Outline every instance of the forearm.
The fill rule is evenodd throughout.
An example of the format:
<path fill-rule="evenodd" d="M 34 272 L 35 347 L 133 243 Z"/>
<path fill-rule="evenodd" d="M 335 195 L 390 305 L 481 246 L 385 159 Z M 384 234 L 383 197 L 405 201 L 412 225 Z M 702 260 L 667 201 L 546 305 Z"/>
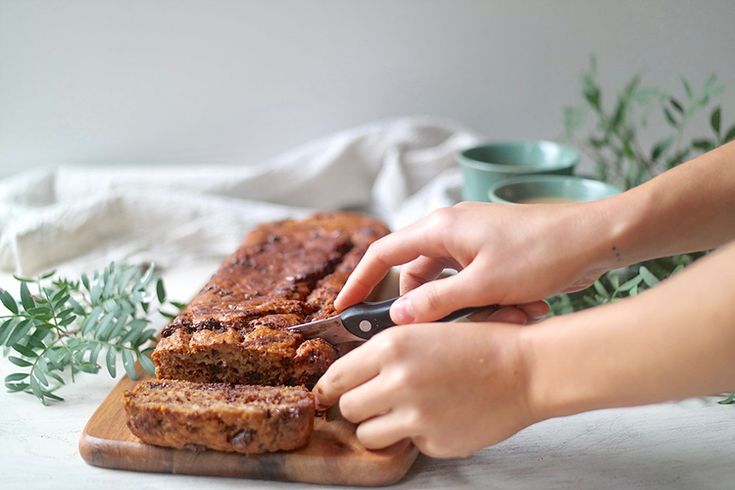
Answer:
<path fill-rule="evenodd" d="M 735 239 L 735 141 L 701 156 L 659 176 L 646 183 L 619 196 L 599 203 L 597 211 L 603 216 L 603 235 L 608 242 L 602 252 L 601 260 L 606 268 L 613 268 L 653 258 L 714 248 Z"/>
<path fill-rule="evenodd" d="M 529 375 L 529 403 L 541 419 L 601 408 L 637 405 L 710 394 L 735 388 L 735 357 L 732 353 L 735 345 L 735 243 L 704 259 L 678 275 L 642 295 L 613 304 L 549 320 L 522 332 Z"/>

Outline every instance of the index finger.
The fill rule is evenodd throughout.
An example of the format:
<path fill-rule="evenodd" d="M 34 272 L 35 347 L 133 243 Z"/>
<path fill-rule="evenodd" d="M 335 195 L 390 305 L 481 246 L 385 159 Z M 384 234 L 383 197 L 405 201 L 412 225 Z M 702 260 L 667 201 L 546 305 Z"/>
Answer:
<path fill-rule="evenodd" d="M 387 274 L 392 267 L 411 261 L 421 256 L 438 257 L 446 255 L 446 251 L 441 240 L 432 239 L 428 232 L 424 219 L 416 223 L 384 237 L 371 244 L 340 292 L 334 302 L 335 308 L 340 311 L 350 306 L 366 299 L 372 290 Z"/>

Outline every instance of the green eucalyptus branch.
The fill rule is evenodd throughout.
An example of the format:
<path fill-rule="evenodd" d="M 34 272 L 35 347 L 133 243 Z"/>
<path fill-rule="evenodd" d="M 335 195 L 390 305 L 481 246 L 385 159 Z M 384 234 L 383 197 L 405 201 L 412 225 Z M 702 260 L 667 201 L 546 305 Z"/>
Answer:
<path fill-rule="evenodd" d="M 634 76 L 616 96 L 614 105 L 609 109 L 605 106 L 601 87 L 597 80 L 597 60 L 592 56 L 590 67 L 581 76 L 582 104 L 562 108 L 566 138 L 595 163 L 598 179 L 618 185 L 626 189 L 637 186 L 661 172 L 673 168 L 693 156 L 706 152 L 735 139 L 735 123 L 725 130 L 722 121 L 722 108 L 716 105 L 709 113 L 709 136 L 693 138 L 687 142 L 685 135 L 692 119 L 703 111 L 707 111 L 714 98 L 724 90 L 714 75 L 709 76 L 699 91 L 695 91 L 687 79 L 680 77 L 682 93 L 675 94 L 642 85 L 640 76 Z M 558 295 L 550 299 L 552 315 L 564 314 L 613 302 L 638 294 L 679 271 L 705 253 L 695 253 L 657 259 L 603 274 L 590 288 L 575 293 Z M 644 130 L 648 129 L 650 114 L 658 114 L 665 123 L 666 132 L 658 138 L 649 151 L 645 151 L 641 142 Z M 735 403 L 735 392 L 719 403 Z"/>
<path fill-rule="evenodd" d="M 102 355 L 108 372 L 112 377 L 116 377 L 118 357 L 122 360 L 123 369 L 131 378 L 136 379 L 135 360 L 149 373 L 155 369 L 150 357 L 156 329 L 149 327 L 151 307 L 157 303 L 159 313 L 167 317 L 174 315 L 162 307 L 183 308 L 181 303 L 167 301 L 164 283 L 155 273 L 154 266 L 143 267 L 111 263 L 108 267 L 91 275 L 84 274 L 76 281 L 55 277 L 56 273 L 52 271 L 33 278 L 14 276 L 19 282 L 19 295 L 17 299 L 4 289 L 0 289 L 0 300 L 7 310 L 7 314 L 0 315 L 0 346 L 4 346 L 3 352 L 10 362 L 23 369 L 5 376 L 5 386 L 9 392 L 22 392 L 32 394 L 45 404 L 50 400 L 64 400 L 55 392 L 67 382 L 67 375 L 73 383 L 78 372 L 98 373 L 101 368 L 98 361 Z"/>
<path fill-rule="evenodd" d="M 710 135 L 685 141 L 685 133 L 693 118 L 703 111 L 708 109 L 709 105 L 725 88 L 718 83 L 715 74 L 708 77 L 700 91 L 696 92 L 685 78 L 680 79 L 683 93 L 677 94 L 665 92 L 656 88 L 643 86 L 640 75 L 634 76 L 615 97 L 615 103 L 609 108 L 605 106 L 601 87 L 597 79 L 597 62 L 593 56 L 589 69 L 581 74 L 582 104 L 564 107 L 564 123 L 566 137 L 596 164 L 597 178 L 621 186 L 626 189 L 637 186 L 661 172 L 682 163 L 688 158 L 712 149 L 735 139 L 735 123 L 726 130 L 722 122 L 722 108 L 716 105 L 709 114 L 709 125 Z M 642 134 L 649 126 L 651 113 L 659 114 L 665 123 L 666 132 L 658 138 L 649 151 L 644 150 Z"/>

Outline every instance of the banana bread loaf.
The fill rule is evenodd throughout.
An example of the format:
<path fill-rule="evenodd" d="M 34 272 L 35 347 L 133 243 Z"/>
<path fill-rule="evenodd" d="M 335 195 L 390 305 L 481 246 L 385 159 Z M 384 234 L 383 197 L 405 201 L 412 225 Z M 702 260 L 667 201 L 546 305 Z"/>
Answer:
<path fill-rule="evenodd" d="M 176 448 L 196 449 L 207 448 L 221 451 L 251 454 L 295 449 L 307 444 L 313 428 L 315 410 L 313 397 L 309 391 L 302 387 L 280 387 L 216 384 L 203 384 L 177 380 L 149 380 L 138 383 L 133 390 L 125 393 L 125 409 L 128 415 L 128 428 L 143 441 L 153 445 Z"/>
<path fill-rule="evenodd" d="M 366 216 L 352 213 L 324 213 L 302 220 L 289 220 L 261 225 L 249 234 L 234 254 L 228 257 L 200 292 L 163 332 L 152 356 L 158 378 L 179 379 L 198 382 L 273 385 L 302 385 L 312 386 L 334 360 L 336 355 L 333 346 L 321 339 L 304 340 L 300 335 L 290 333 L 286 327 L 335 315 L 332 302 L 370 243 L 389 232 L 383 224 Z"/>

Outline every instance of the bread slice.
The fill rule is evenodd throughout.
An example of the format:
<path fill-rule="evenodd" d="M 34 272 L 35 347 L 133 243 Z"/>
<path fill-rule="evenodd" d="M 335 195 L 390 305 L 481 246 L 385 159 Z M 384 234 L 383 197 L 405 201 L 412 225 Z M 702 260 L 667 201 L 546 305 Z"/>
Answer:
<path fill-rule="evenodd" d="M 138 383 L 132 390 L 125 393 L 125 409 L 128 415 L 128 428 L 144 442 L 155 445 L 174 448 L 199 449 L 207 448 L 221 451 L 252 454 L 295 449 L 306 445 L 313 429 L 315 409 L 313 395 L 303 387 L 282 387 L 217 384 L 203 384 L 177 380 L 149 380 Z"/>
<path fill-rule="evenodd" d="M 322 339 L 305 340 L 299 335 L 288 332 L 287 327 L 309 321 L 335 315 L 334 300 L 350 274 L 371 243 L 389 232 L 378 220 L 354 213 L 321 213 L 302 220 L 288 220 L 260 225 L 249 234 L 235 253 L 228 257 L 200 292 L 163 332 L 152 356 L 158 378 L 179 379 L 200 382 L 222 382 L 240 384 L 285 385 L 313 385 L 336 358 L 335 348 Z"/>

